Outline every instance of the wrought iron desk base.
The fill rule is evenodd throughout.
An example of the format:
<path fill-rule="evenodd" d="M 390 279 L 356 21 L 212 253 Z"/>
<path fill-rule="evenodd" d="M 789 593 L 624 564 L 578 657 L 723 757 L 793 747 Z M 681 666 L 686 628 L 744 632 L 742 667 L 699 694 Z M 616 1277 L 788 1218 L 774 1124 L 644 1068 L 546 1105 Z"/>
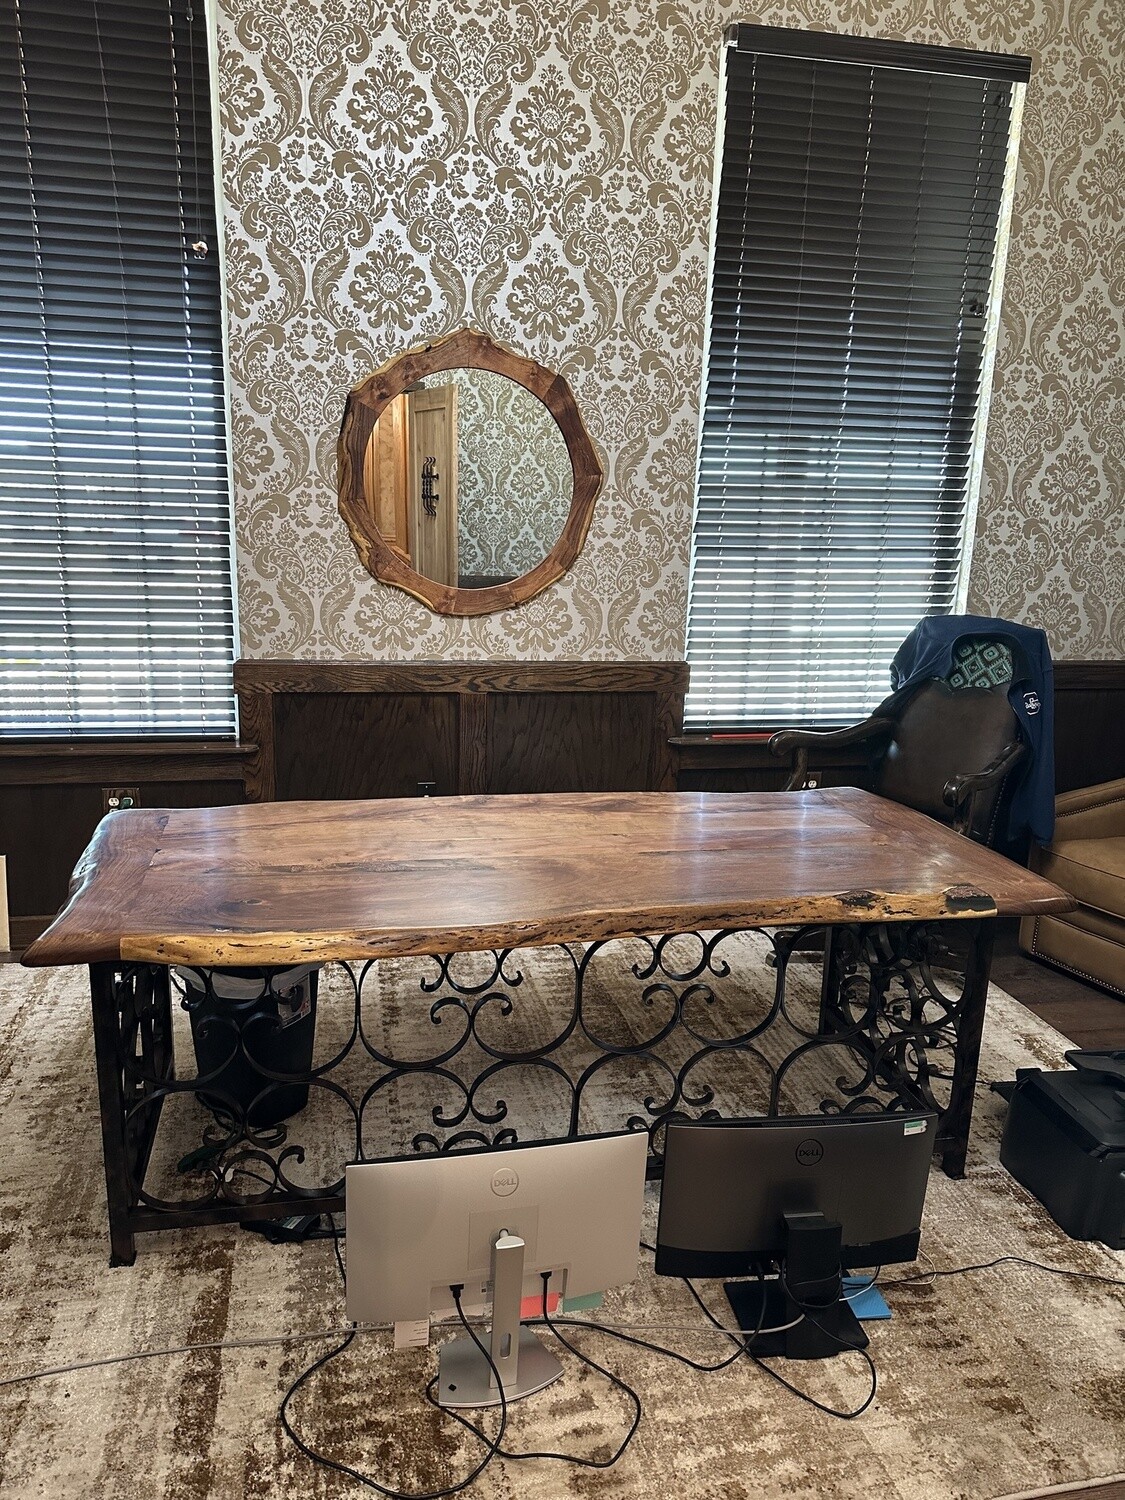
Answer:
<path fill-rule="evenodd" d="M 298 1183 L 292 1174 L 306 1161 L 306 1146 L 292 1139 L 329 1096 L 346 1121 L 346 1160 L 395 1153 L 368 1147 L 393 1086 L 427 1084 L 440 1096 L 397 1151 L 446 1151 L 464 1145 L 580 1135 L 586 1098 L 614 1064 L 648 1073 L 648 1089 L 620 1101 L 620 1119 L 596 1128 L 645 1128 L 651 1137 L 651 1175 L 660 1171 L 663 1128 L 670 1119 L 743 1113 L 787 1113 L 789 1083 L 804 1063 L 821 1062 L 812 1108 L 828 1113 L 927 1107 L 939 1111 L 938 1149 L 947 1174 L 964 1175 L 993 937 L 992 918 L 945 922 L 864 924 L 767 931 L 772 997 L 755 1014 L 723 1029 L 714 1022 L 716 990 L 731 974 L 724 947 L 743 935 L 730 931 L 627 940 L 643 954 L 619 973 L 634 989 L 640 1023 L 630 1036 L 608 1035 L 591 1000 L 591 968 L 615 943 L 565 944 L 553 949 L 574 972 L 569 1013 L 552 1017 L 552 1034 L 529 1042 L 496 1037 L 497 1024 L 514 1014 L 523 981 L 518 949 L 483 955 L 484 971 L 469 979 L 457 974 L 456 954 L 424 960 L 421 1011 L 433 1026 L 434 1048 L 423 1057 L 400 1056 L 372 1036 L 363 992 L 375 965 L 333 965 L 336 991 L 352 1001 L 350 1024 L 335 1054 L 299 1073 L 273 1071 L 261 1061 L 260 1046 L 280 1025 L 265 970 L 261 994 L 251 1001 L 217 1001 L 208 974 L 185 992 L 184 1009 L 207 1002 L 213 1043 L 221 1042 L 222 1066 L 187 1078 L 176 1074 L 170 970 L 149 964 L 101 963 L 90 966 L 112 1264 L 132 1263 L 137 1232 L 343 1210 L 343 1160 L 335 1160 L 317 1183 Z M 147 1182 L 164 1106 L 185 1093 L 225 1105 L 204 1130 L 206 1163 L 187 1197 L 162 1196 Z M 561 1128 L 519 1133 L 510 1116 L 503 1080 L 517 1069 L 536 1069 L 563 1098 Z M 280 1129 L 258 1127 L 247 1119 L 276 1089 L 308 1084 L 309 1106 Z M 818 1006 L 797 1005 L 791 980 L 795 958 L 818 936 L 824 939 Z M 224 1096 L 219 1074 L 238 1055 L 262 1073 L 262 1091 L 252 1103 Z M 723 1089 L 722 1074 L 737 1062 L 754 1066 L 765 1082 L 755 1104 Z M 796 1040 L 772 1062 L 763 1048 L 780 1025 Z M 833 1066 L 825 1084 L 825 1049 Z M 457 1069 L 476 1060 L 471 1076 Z"/>

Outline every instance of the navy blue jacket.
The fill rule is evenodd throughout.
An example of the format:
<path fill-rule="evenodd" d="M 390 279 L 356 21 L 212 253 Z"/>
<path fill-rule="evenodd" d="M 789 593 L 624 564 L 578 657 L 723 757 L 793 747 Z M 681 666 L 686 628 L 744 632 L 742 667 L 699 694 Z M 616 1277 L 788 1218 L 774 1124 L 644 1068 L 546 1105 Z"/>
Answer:
<path fill-rule="evenodd" d="M 1010 805 L 1008 836 L 1014 841 L 1027 833 L 1042 844 L 1049 841 L 1054 831 L 1053 670 L 1047 636 L 1041 630 L 1005 620 L 971 615 L 944 615 L 924 618 L 901 645 L 891 665 L 892 688 L 900 690 L 926 678 L 946 679 L 951 674 L 955 646 L 964 637 L 988 637 L 1003 641 L 1012 652 L 1013 674 L 1007 697 L 1021 725 L 1028 753 L 1013 774 L 1017 779 Z"/>

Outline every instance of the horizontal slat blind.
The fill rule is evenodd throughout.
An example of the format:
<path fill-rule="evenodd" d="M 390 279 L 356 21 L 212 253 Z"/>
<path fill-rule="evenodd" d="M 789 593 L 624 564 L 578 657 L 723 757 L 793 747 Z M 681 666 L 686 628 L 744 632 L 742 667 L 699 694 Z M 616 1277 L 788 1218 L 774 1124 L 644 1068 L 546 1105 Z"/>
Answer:
<path fill-rule="evenodd" d="M 22 735 L 234 734 L 232 664 L 234 640 L 220 296 L 211 157 L 206 30 L 201 0 L 126 0 L 0 0 L 0 731 Z M 190 248 L 200 238 L 210 247 L 201 259 Z"/>
<path fill-rule="evenodd" d="M 888 664 L 897 645 L 922 615 L 951 611 L 959 574 L 996 233 L 1007 159 L 1012 84 L 1005 79 L 726 49 L 725 130 L 718 196 L 708 359 L 693 556 L 688 653 L 692 671 L 686 721 L 690 729 L 773 727 L 787 723 L 840 724 L 861 715 L 889 691 Z"/>

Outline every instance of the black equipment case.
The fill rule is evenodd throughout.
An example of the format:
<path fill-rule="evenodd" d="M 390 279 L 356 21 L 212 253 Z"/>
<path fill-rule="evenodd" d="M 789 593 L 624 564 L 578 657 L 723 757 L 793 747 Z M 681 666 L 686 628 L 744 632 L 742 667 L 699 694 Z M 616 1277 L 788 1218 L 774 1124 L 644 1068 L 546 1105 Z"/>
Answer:
<path fill-rule="evenodd" d="M 1100 1241 L 1111 1249 L 1125 1249 L 1125 1051 L 1105 1052 L 1072 1051 L 1064 1054 L 1074 1069 L 1067 1071 L 1018 1070 L 999 1152 L 1002 1164 L 1042 1202 L 1056 1222 L 1073 1238 Z"/>

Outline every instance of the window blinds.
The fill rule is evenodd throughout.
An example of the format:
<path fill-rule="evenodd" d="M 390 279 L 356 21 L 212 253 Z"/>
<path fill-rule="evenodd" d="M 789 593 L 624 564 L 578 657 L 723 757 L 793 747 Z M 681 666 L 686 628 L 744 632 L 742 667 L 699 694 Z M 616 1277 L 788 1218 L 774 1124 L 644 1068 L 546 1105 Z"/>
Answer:
<path fill-rule="evenodd" d="M 214 213 L 206 34 L 202 0 L 126 0 L 0 0 L 0 730 L 17 735 L 233 734 L 235 725 L 231 672 L 234 639 L 219 274 Z M 200 239 L 209 247 L 200 259 L 191 246 Z"/>
<path fill-rule="evenodd" d="M 687 727 L 712 729 L 843 723 L 863 714 L 889 691 L 888 664 L 899 642 L 922 615 L 951 611 L 958 583 L 997 227 L 1006 170 L 1013 80 L 1027 76 L 1027 60 L 744 26 L 735 28 L 725 55 L 725 120 L 715 233 L 712 296 L 689 616 Z"/>

